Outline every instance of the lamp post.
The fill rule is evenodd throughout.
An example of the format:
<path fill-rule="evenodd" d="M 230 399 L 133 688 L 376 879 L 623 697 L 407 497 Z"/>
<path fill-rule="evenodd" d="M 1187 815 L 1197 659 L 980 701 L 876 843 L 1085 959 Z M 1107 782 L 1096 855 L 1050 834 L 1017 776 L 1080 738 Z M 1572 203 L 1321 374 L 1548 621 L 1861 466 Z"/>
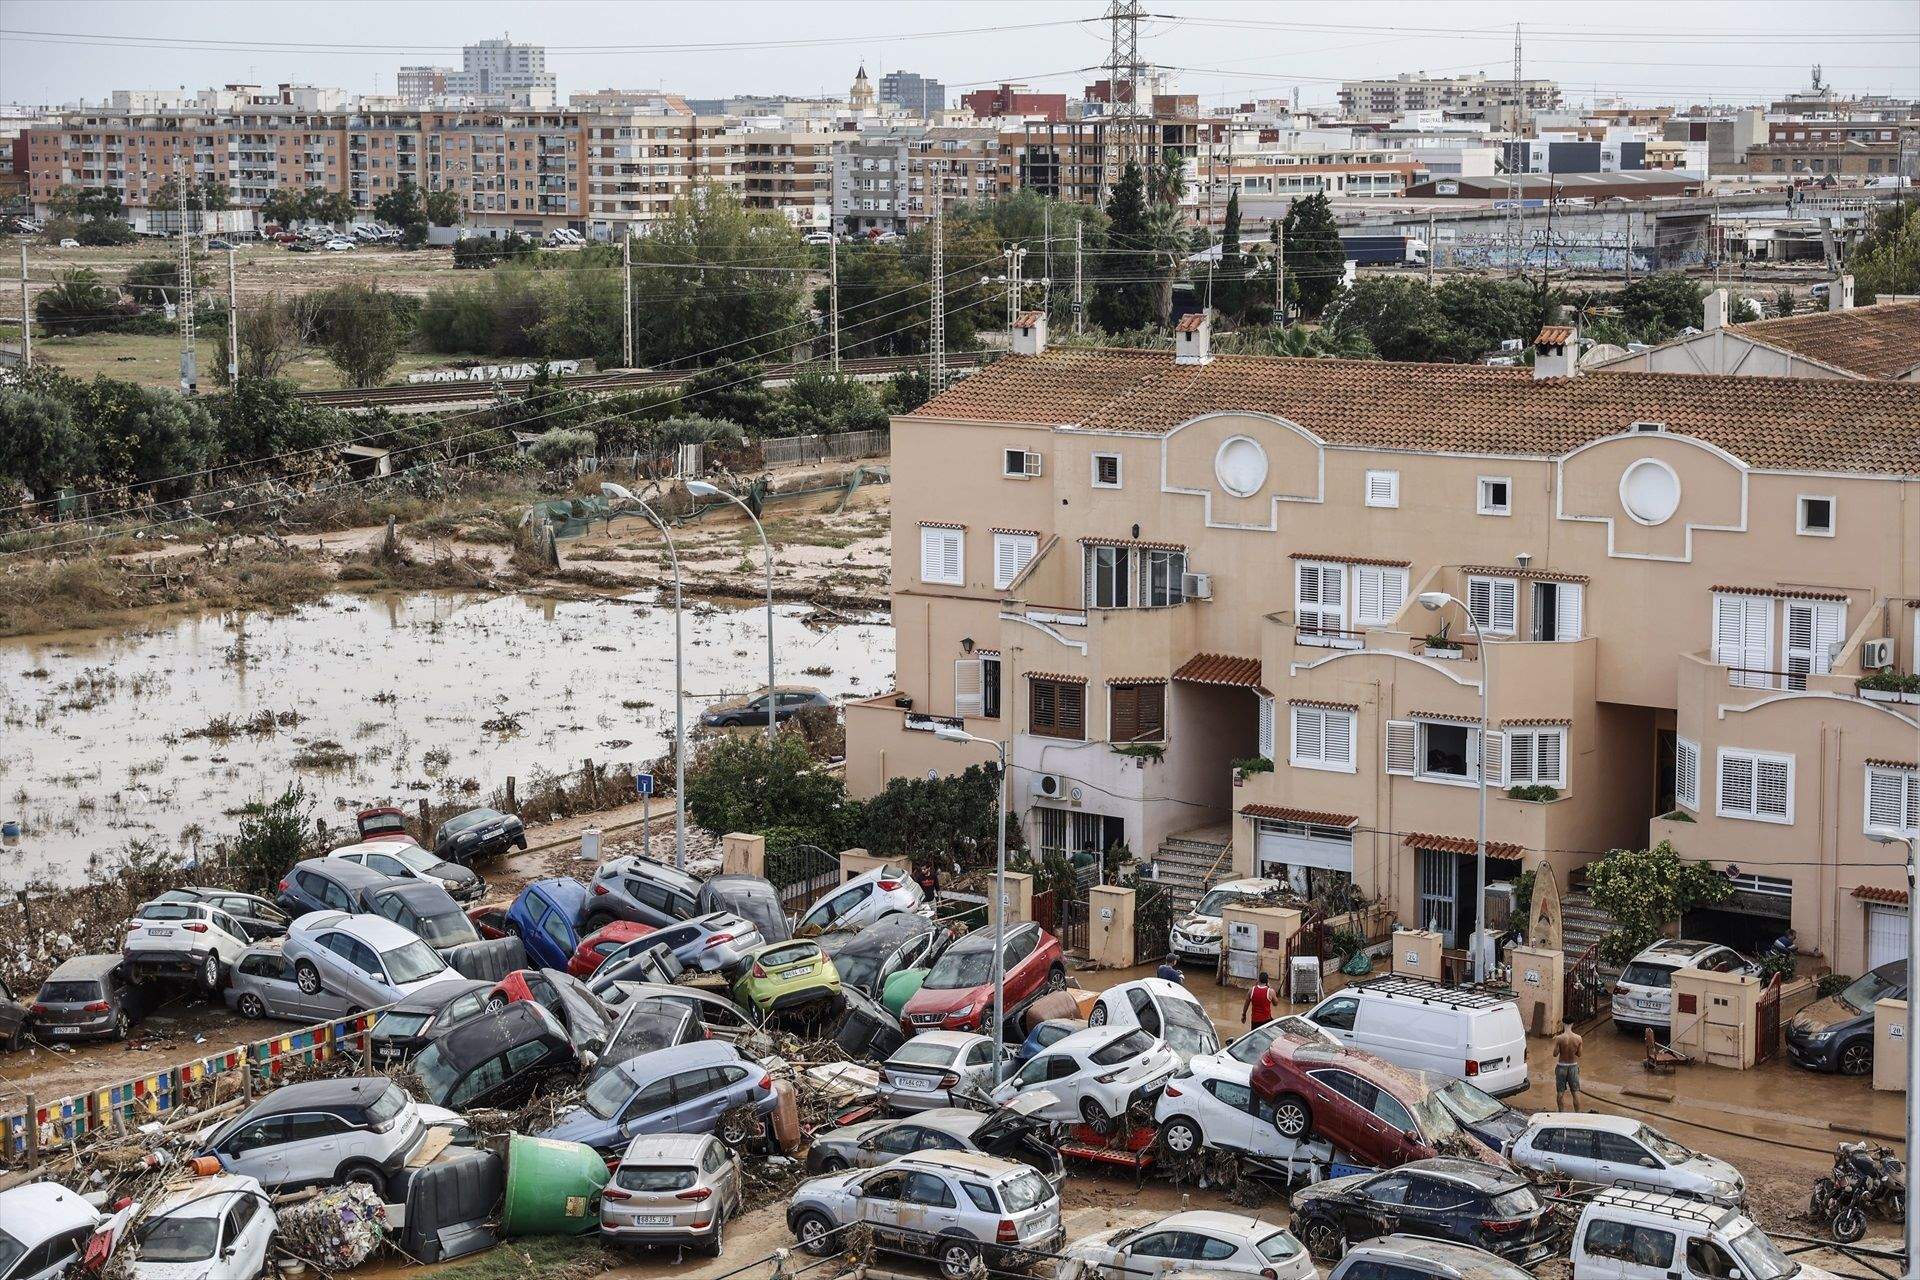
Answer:
<path fill-rule="evenodd" d="M 775 691 L 774 609 L 773 590 L 773 560 L 771 548 L 760 520 L 750 507 L 736 495 L 703 480 L 689 479 L 686 483 L 689 493 L 698 497 L 720 497 L 732 502 L 748 515 L 762 541 L 766 575 L 765 593 L 767 618 L 767 740 L 771 746 L 777 729 L 777 697 Z"/>
<path fill-rule="evenodd" d="M 1485 757 L 1488 732 L 1489 676 L 1486 647 L 1480 625 L 1469 607 L 1451 594 L 1440 591 L 1421 592 L 1417 600 L 1428 611 L 1436 612 L 1448 604 L 1458 605 L 1467 618 L 1475 636 L 1479 673 L 1481 711 L 1478 747 L 1480 755 L 1475 772 L 1478 784 L 1478 835 L 1476 847 L 1474 934 L 1470 940 L 1474 981 L 1482 983 L 1487 980 L 1485 951 L 1481 936 L 1485 931 L 1485 912 L 1487 837 L 1487 787 Z"/>
<path fill-rule="evenodd" d="M 630 503 L 660 530 L 667 545 L 674 585 L 675 754 L 675 824 L 674 867 L 684 868 L 686 839 L 684 775 L 685 771 L 686 737 L 684 714 L 683 623 L 681 574 L 675 542 L 667 525 L 651 507 L 623 486 L 608 482 L 601 485 L 603 495 L 620 502 Z"/>
<path fill-rule="evenodd" d="M 992 1039 L 994 1047 L 994 1083 L 998 1084 L 1002 1078 L 1005 999 L 1005 984 L 1006 838 L 1006 823 L 1008 775 L 1007 746 L 1002 742 L 972 734 L 954 726 L 940 725 L 934 731 L 937 739 L 951 743 L 977 743 L 992 746 L 999 756 L 999 797 L 996 812 L 996 874 L 994 886 L 993 916 L 995 927 L 994 994 Z"/>
<path fill-rule="evenodd" d="M 1920 1003 L 1920 996 L 1909 983 L 1905 1015 L 1906 1068 L 1906 1145 L 1909 1189 L 1916 1150 L 1920 1152 L 1920 1052 L 1916 1052 L 1916 1005 Z M 1916 896 L 1916 838 L 1890 829 L 1876 827 L 1866 830 L 1867 838 L 1879 844 L 1904 846 L 1906 853 L 1906 870 L 1908 893 L 1908 973 L 1920 957 L 1920 896 Z M 1910 1197 L 1904 1225 L 1905 1276 L 1910 1280 L 1920 1277 L 1920 1216 L 1913 1213 Z"/>

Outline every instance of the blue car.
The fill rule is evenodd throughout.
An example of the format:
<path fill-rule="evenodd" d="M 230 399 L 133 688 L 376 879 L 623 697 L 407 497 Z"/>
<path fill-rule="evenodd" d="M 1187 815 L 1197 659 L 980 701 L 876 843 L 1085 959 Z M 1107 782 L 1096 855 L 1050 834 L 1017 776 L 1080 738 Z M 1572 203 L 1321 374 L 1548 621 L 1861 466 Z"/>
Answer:
<path fill-rule="evenodd" d="M 1014 1068 L 1023 1065 L 1030 1059 L 1075 1031 L 1085 1030 L 1088 1025 L 1084 1020 L 1059 1018 L 1045 1019 L 1036 1025 L 1026 1039 L 1015 1051 L 1013 1061 Z"/>
<path fill-rule="evenodd" d="M 743 1057 L 732 1043 L 721 1040 L 701 1040 L 638 1054 L 601 1073 L 586 1089 L 581 1105 L 562 1113 L 555 1124 L 539 1133 L 539 1137 L 588 1144 L 604 1154 L 622 1151 L 633 1137 L 643 1134 L 713 1134 L 736 1149 L 751 1139 L 760 1126 L 747 1119 L 746 1107 L 761 1120 L 773 1110 L 776 1100 L 769 1074 L 756 1063 Z"/>
<path fill-rule="evenodd" d="M 521 940 L 531 967 L 565 970 L 581 939 L 581 917 L 590 893 L 585 885 L 571 878 L 551 878 L 534 882 L 527 886 L 508 909 L 505 919 L 506 929 Z"/>

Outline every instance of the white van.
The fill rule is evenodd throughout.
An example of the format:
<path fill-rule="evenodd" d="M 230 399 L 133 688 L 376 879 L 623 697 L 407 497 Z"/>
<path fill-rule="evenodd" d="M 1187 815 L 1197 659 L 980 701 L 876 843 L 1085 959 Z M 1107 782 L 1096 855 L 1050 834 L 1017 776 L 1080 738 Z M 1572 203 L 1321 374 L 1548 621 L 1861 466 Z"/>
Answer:
<path fill-rule="evenodd" d="M 1659 1193 L 1612 1189 L 1601 1192 L 1586 1205 L 1575 1230 L 1571 1248 L 1572 1280 L 1789 1280 L 1836 1280 L 1834 1274 L 1787 1256 L 1756 1224 L 1737 1209 Z"/>
<path fill-rule="evenodd" d="M 1480 1089 L 1498 1098 L 1522 1092 L 1529 1086 L 1525 1034 L 1517 1004 L 1511 999 L 1471 990 L 1449 988 L 1426 980 L 1392 977 L 1341 990 L 1327 997 L 1304 1015 L 1346 1044 L 1365 1050 L 1395 1065 L 1471 1080 Z"/>

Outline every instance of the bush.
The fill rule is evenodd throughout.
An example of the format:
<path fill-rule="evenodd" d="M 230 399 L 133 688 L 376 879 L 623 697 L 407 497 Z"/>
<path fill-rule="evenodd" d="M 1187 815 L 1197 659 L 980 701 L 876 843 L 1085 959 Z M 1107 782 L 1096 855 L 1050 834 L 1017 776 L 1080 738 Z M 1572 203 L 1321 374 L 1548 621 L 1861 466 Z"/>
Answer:
<path fill-rule="evenodd" d="M 703 827 L 717 833 L 742 832 L 763 834 L 783 828 L 787 844 L 809 843 L 829 849 L 841 847 L 840 812 L 846 801 L 844 785 L 839 776 L 818 770 L 805 742 L 796 735 L 778 734 L 770 746 L 762 734 L 725 735 L 702 746 L 685 772 L 687 812 Z"/>
<path fill-rule="evenodd" d="M 1545 784 L 1533 784 L 1531 785 L 1516 785 L 1509 788 L 1507 794 L 1511 798 L 1524 801 L 1544 802 L 1558 799 L 1560 794 L 1558 788 Z"/>
<path fill-rule="evenodd" d="M 104 247 L 119 246 L 132 243 L 137 237 L 131 226 L 115 218 L 98 218 L 89 220 L 81 224 L 74 238 L 82 245 L 90 247 Z"/>
<path fill-rule="evenodd" d="M 1682 859 L 1666 840 L 1645 851 L 1615 849 L 1587 866 L 1591 895 L 1597 907 L 1615 923 L 1602 942 L 1602 954 L 1610 963 L 1623 963 L 1654 942 L 1690 910 L 1724 901 L 1734 890 L 1725 876 L 1707 865 Z"/>
<path fill-rule="evenodd" d="M 1777 976 L 1783 983 L 1795 977 L 1797 957 L 1791 954 L 1775 953 L 1764 954 L 1758 961 L 1759 976 L 1763 984 L 1771 983 Z"/>
<path fill-rule="evenodd" d="M 1232 760 L 1232 767 L 1247 776 L 1272 772 L 1274 768 L 1272 760 L 1264 756 L 1253 756 Z"/>
<path fill-rule="evenodd" d="M 539 436 L 528 445 L 528 452 L 535 462 L 550 470 L 565 466 L 591 451 L 596 446 L 596 439 L 591 431 L 561 429 L 549 431 Z"/>

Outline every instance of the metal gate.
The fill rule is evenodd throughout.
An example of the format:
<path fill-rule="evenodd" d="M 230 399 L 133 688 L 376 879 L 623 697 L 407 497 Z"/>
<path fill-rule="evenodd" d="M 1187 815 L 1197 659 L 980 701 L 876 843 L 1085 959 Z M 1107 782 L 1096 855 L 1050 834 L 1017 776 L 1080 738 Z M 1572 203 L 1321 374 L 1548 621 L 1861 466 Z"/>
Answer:
<path fill-rule="evenodd" d="M 841 883 L 840 859 L 817 846 L 804 844 L 770 851 L 766 855 L 766 877 L 779 893 L 783 911 L 796 917 L 809 908 L 814 902 Z"/>
<path fill-rule="evenodd" d="M 1781 1045 L 1780 1023 L 1781 983 L 1776 976 L 1766 987 L 1759 999 L 1756 1012 L 1755 1066 L 1764 1063 L 1777 1056 Z"/>
<path fill-rule="evenodd" d="M 1057 900 L 1055 918 L 1057 925 L 1055 932 L 1065 950 L 1070 953 L 1085 955 L 1088 949 L 1088 926 L 1090 910 L 1088 899 L 1078 896 L 1063 896 Z"/>
<path fill-rule="evenodd" d="M 1417 874 L 1420 891 L 1420 912 L 1419 927 L 1436 929 L 1443 937 L 1443 945 L 1449 948 L 1455 946 L 1455 915 L 1458 884 L 1458 858 L 1455 854 L 1419 848 L 1417 852 Z"/>

